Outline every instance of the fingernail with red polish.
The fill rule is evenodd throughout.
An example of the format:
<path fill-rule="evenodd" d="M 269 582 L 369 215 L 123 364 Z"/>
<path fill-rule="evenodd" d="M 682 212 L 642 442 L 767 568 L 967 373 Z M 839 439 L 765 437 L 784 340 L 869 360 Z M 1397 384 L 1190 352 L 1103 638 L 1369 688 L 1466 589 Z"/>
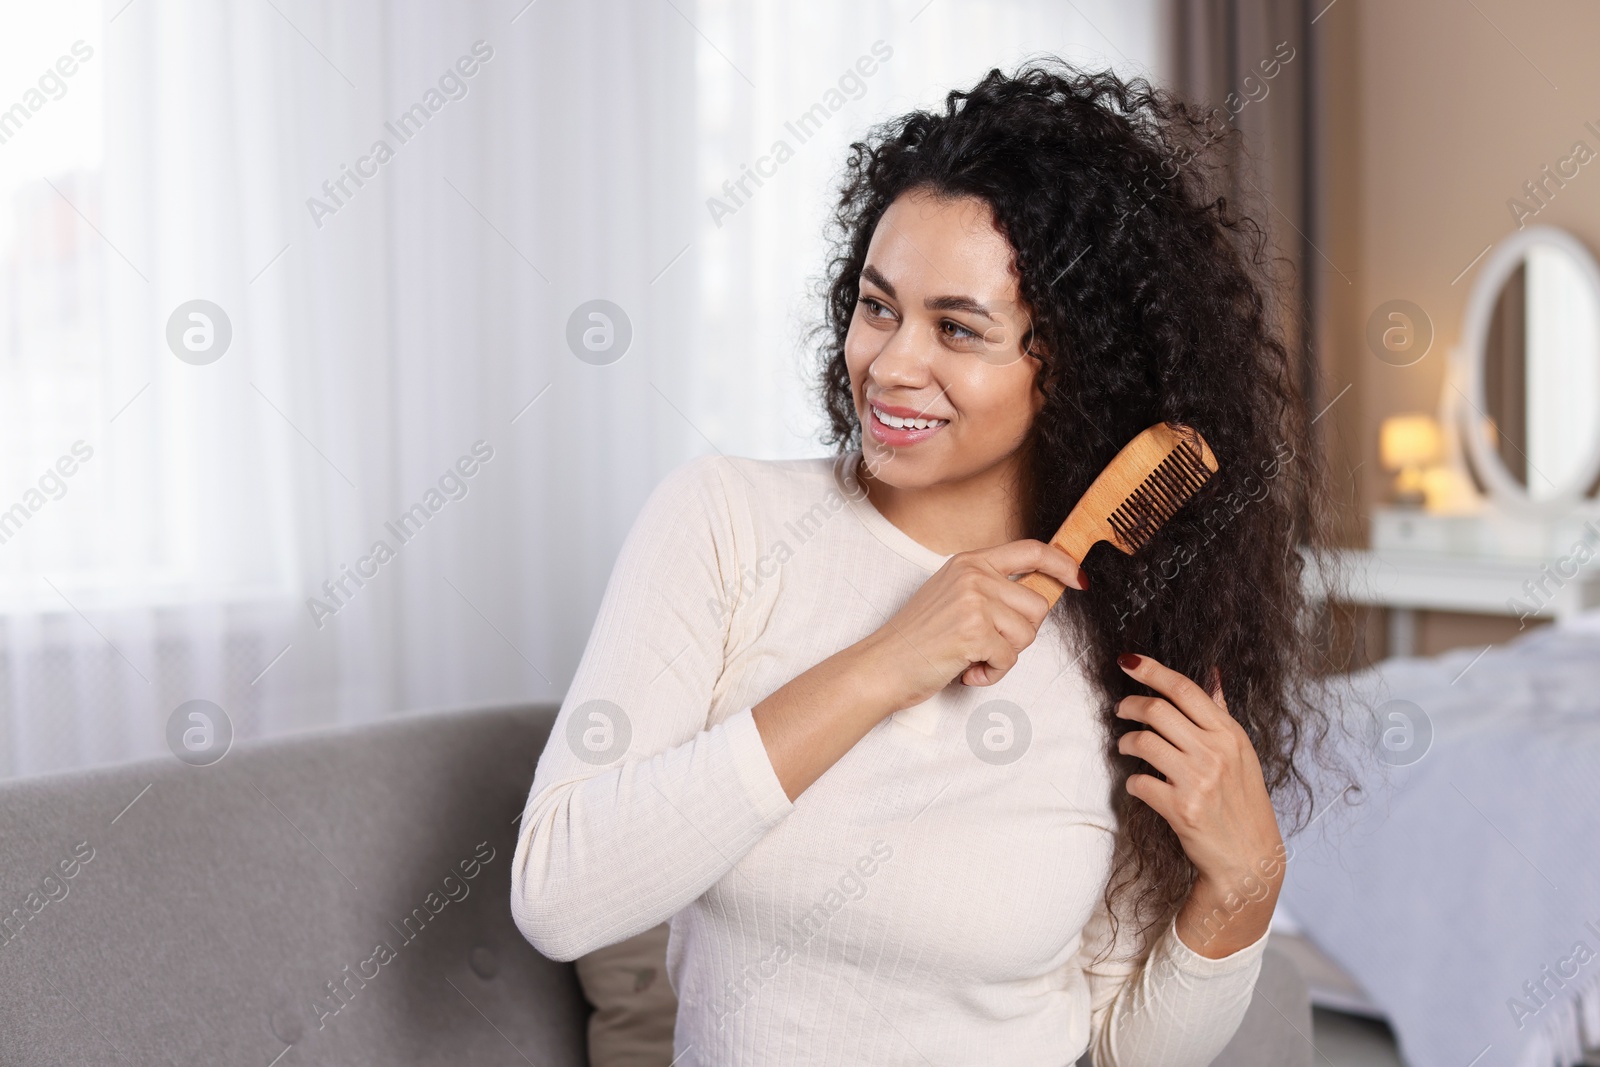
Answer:
<path fill-rule="evenodd" d="M 1126 670 L 1132 670 L 1137 668 L 1141 662 L 1141 657 L 1135 654 L 1127 653 L 1123 653 L 1118 655 L 1117 660 L 1119 666 Z"/>
<path fill-rule="evenodd" d="M 1086 570 L 1079 568 L 1078 575 L 1079 587 L 1081 591 L 1087 591 L 1089 587 L 1089 577 Z"/>

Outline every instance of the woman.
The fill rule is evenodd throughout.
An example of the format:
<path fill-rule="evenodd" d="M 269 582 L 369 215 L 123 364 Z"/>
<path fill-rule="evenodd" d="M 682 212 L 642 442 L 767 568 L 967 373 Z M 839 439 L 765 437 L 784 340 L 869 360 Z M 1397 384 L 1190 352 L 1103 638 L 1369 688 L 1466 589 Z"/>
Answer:
<path fill-rule="evenodd" d="M 838 246 L 828 272 L 819 383 L 834 457 L 773 463 L 708 455 L 677 467 L 651 495 L 621 551 L 588 646 L 536 772 L 514 859 L 512 905 L 520 930 L 547 956 L 568 960 L 671 920 L 667 967 L 679 1000 L 675 1048 L 685 1064 L 1070 1064 L 1088 1049 L 1100 1067 L 1205 1064 L 1228 1042 L 1248 1005 L 1284 869 L 1275 797 L 1305 817 L 1310 796 L 1296 756 L 1327 722 L 1307 701 L 1296 543 L 1318 541 L 1318 475 L 1284 347 L 1266 318 L 1260 234 L 1204 192 L 1203 151 L 1225 131 L 1148 84 L 1041 62 L 949 95 L 943 113 L 909 113 L 853 146 L 837 210 Z M 1046 543 L 1097 473 L 1136 432 L 1163 419 L 1198 427 L 1221 462 L 1219 474 L 1133 559 L 1102 545 L 1081 561 Z M 1040 570 L 1070 587 L 1055 608 L 1012 576 Z"/>

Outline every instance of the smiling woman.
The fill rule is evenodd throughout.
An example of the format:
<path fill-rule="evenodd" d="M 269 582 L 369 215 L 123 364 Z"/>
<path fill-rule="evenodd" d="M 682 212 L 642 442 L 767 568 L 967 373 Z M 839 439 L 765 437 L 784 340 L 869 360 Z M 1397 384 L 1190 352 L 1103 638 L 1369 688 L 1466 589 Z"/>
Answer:
<path fill-rule="evenodd" d="M 1249 224 L 1206 196 L 1198 155 L 1160 189 L 1138 191 L 1134 178 L 1211 137 L 1199 113 L 1145 84 L 1043 62 L 949 95 L 943 113 L 911 112 L 853 145 L 838 203 L 817 381 L 835 455 L 776 463 L 709 455 L 678 467 L 652 494 L 624 545 L 553 735 L 602 702 L 626 742 L 604 767 L 573 744 L 547 746 L 538 763 L 512 866 L 512 910 L 521 931 L 547 956 L 571 960 L 671 921 L 666 967 L 679 1000 L 673 1051 L 709 1063 L 980 1063 L 1060 1066 L 1091 1050 L 1098 1067 L 1202 1067 L 1227 1044 L 1249 1005 L 1284 867 L 1274 799 L 1305 800 L 1299 763 L 1325 721 L 1309 703 L 1294 544 L 1320 537 L 1319 475 L 1282 345 L 1264 319 L 1265 277 Z M 1077 561 L 1047 541 L 1098 473 L 1132 436 L 1159 421 L 1200 428 L 1222 467 L 1134 559 L 1111 552 Z M 850 909 L 793 952 L 780 937 L 854 865 L 863 839 L 893 855 Z M 754 561 L 772 560 L 795 510 L 842 497 L 852 520 L 826 523 L 758 583 L 730 585 Z M 1142 568 L 1177 551 L 1187 558 L 1131 616 L 1121 609 Z M 1039 571 L 1072 590 L 1055 605 L 1015 577 Z M 1247 500 L 1219 535 L 1201 519 L 1221 499 Z M 723 588 L 735 591 L 727 612 L 683 611 Z M 1286 454 L 1295 459 L 1268 483 L 1254 474 Z"/>
<path fill-rule="evenodd" d="M 1173 913 L 1190 930 L 1198 913 L 1215 914 L 1219 870 L 1205 871 L 1183 826 L 1152 802 L 1150 771 L 1188 746 L 1168 732 L 1158 745 L 1113 712 L 1130 698 L 1147 699 L 1149 678 L 1118 669 L 1117 654 L 1138 651 L 1203 682 L 1210 698 L 1230 693 L 1230 736 L 1247 739 L 1259 767 L 1249 774 L 1261 834 L 1230 835 L 1252 855 L 1234 854 L 1223 864 L 1240 874 L 1278 844 L 1266 794 L 1308 819 L 1313 799 L 1302 764 L 1325 755 L 1328 695 L 1314 677 L 1315 643 L 1304 629 L 1297 547 L 1315 553 L 1325 542 L 1326 495 L 1319 453 L 1310 444 L 1290 359 L 1265 310 L 1274 285 L 1260 227 L 1216 194 L 1218 170 L 1239 136 L 1204 112 L 1146 84 L 1043 62 L 1006 77 L 996 70 L 970 91 L 949 93 L 943 114 L 917 112 L 885 124 L 853 149 L 838 205 L 818 379 L 834 446 L 860 445 L 872 468 L 873 502 L 916 537 L 954 545 L 1011 511 L 1010 536 L 1047 539 L 1119 447 L 1152 422 L 1184 423 L 1200 430 L 1222 464 L 1218 476 L 1134 558 L 1106 550 L 1083 562 L 1096 577 L 1094 596 L 1064 598 L 1058 611 L 1100 692 L 1111 758 L 1125 784 L 1118 792 L 1118 857 L 1105 900 L 1125 896 L 1146 929 Z M 927 444 L 899 448 L 862 417 L 867 402 L 881 396 L 952 420 Z M 958 296 L 1020 308 L 977 358 L 959 349 L 985 321 L 956 310 Z M 1217 540 L 1207 521 L 1216 500 L 1249 499 Z M 1188 561 L 1179 572 L 1151 583 L 1149 561 L 1175 555 Z M 1270 467 L 1277 474 L 1264 494 L 1254 475 Z M 1131 616 L 1125 605 L 1136 587 L 1148 593 Z M 1263 931 L 1272 909 L 1271 898 L 1255 911 Z M 1136 179 L 1145 174 L 1171 175 L 1155 188 Z M 883 281 L 907 290 L 895 304 Z"/>

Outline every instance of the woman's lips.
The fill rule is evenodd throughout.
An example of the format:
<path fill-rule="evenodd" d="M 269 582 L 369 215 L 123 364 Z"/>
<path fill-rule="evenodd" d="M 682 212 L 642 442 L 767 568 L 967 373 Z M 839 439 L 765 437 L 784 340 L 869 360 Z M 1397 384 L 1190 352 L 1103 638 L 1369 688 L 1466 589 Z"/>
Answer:
<path fill-rule="evenodd" d="M 949 422 L 924 429 L 897 429 L 882 422 L 869 403 L 869 427 L 873 438 L 881 443 L 895 447 L 906 447 L 920 442 L 943 430 Z"/>

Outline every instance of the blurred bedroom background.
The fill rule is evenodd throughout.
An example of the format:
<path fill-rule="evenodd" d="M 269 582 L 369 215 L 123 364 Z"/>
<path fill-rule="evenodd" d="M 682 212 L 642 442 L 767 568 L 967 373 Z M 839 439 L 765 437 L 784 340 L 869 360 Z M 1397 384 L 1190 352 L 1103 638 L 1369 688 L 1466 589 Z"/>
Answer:
<path fill-rule="evenodd" d="M 823 266 L 822 216 L 847 143 L 878 118 L 925 105 L 1038 48 L 1135 73 L 1160 68 L 1155 3 L 823 4 L 322 3 L 285 0 L 219 4 L 134 0 L 133 4 L 8 4 L 1 43 L 7 108 L 43 86 L 45 105 L 0 127 L 0 487 L 11 518 L 0 531 L 0 774 L 24 775 L 159 754 L 172 707 L 202 697 L 224 708 L 239 739 L 436 707 L 558 698 L 575 667 L 617 549 L 643 499 L 666 469 L 705 451 L 773 458 L 819 454 L 800 334 L 813 310 L 806 284 Z M 167 342 L 169 318 L 195 299 L 219 308 L 232 337 L 188 363 Z M 593 357 L 580 343 L 594 299 L 616 306 L 612 348 Z M 433 489 L 448 503 L 404 542 L 384 529 Z M 489 457 L 456 489 L 438 486 L 478 441 Z M 85 457 L 70 476 L 48 473 L 76 447 Z M 378 539 L 394 558 L 362 564 Z M 769 155 L 779 139 L 794 149 L 780 164 Z"/>
<path fill-rule="evenodd" d="M 1600 982 L 1561 970 L 1573 940 L 1598 948 L 1600 916 L 1599 780 L 1600 546 L 1600 166 L 1600 8 L 1573 0 L 982 0 L 811 0 L 804 5 L 698 0 L 411 0 L 14 0 L 0 14 L 0 775 L 16 779 L 170 755 L 174 710 L 202 700 L 229 743 L 432 710 L 559 702 L 580 658 L 615 556 L 641 504 L 665 472 L 705 452 L 775 459 L 822 455 L 805 331 L 815 320 L 829 199 L 850 142 L 872 125 L 1042 53 L 1149 79 L 1217 107 L 1248 139 L 1229 186 L 1266 227 L 1288 285 L 1276 307 L 1341 489 L 1342 581 L 1323 585 L 1331 670 L 1365 671 L 1387 700 L 1374 751 L 1440 808 L 1386 824 L 1395 835 L 1367 854 L 1305 851 L 1276 927 L 1313 989 L 1319 1062 L 1392 1064 L 1469 1066 L 1574 1064 L 1600 1037 Z M 1473 1028 L 1492 1014 L 1496 1026 L 1539 1034 L 1520 1045 Z M 1546 960 L 1574 985 L 1560 996 L 1537 975 Z M 1460 961 L 1485 961 L 1501 930 L 1494 982 Z M 1455 889 L 1419 890 L 1413 860 Z"/>

